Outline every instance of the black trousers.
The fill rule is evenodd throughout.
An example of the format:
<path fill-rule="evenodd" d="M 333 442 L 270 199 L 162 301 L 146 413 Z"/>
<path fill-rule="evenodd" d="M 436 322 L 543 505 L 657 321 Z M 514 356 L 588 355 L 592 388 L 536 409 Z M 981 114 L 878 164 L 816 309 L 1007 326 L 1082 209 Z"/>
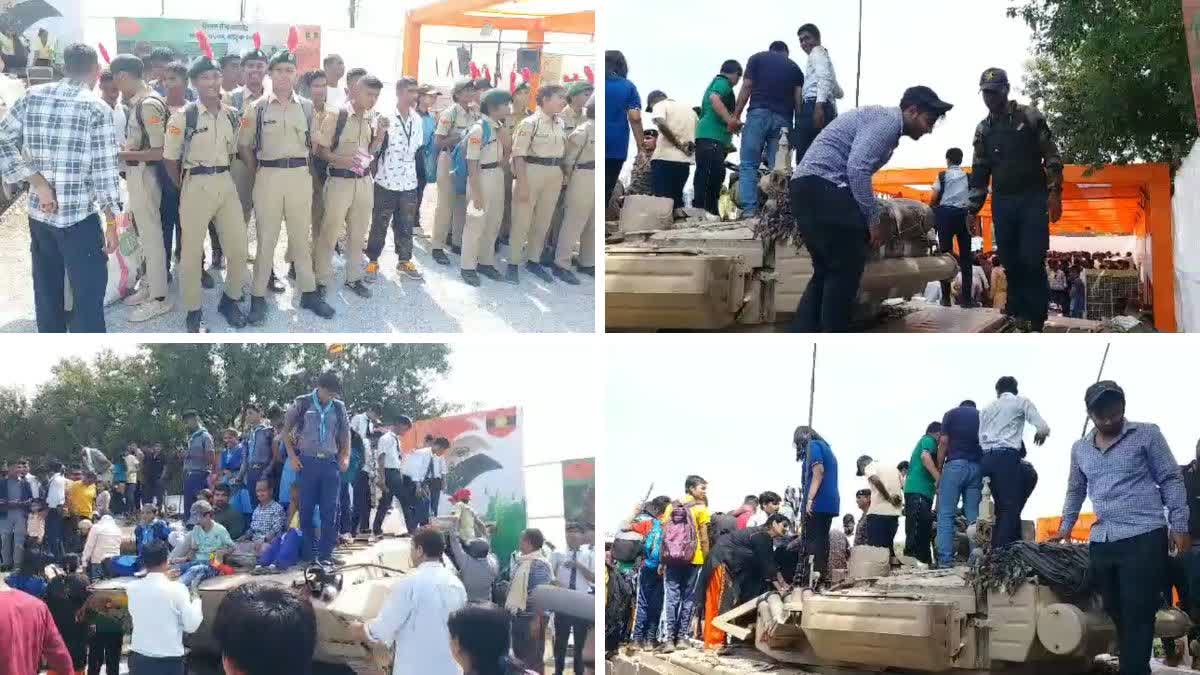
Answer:
<path fill-rule="evenodd" d="M 380 502 L 377 506 L 371 530 L 377 535 L 382 533 L 381 526 L 383 521 L 391 507 L 394 498 L 399 496 L 402 491 L 401 481 L 402 477 L 398 469 L 385 469 L 383 494 Z"/>
<path fill-rule="evenodd" d="M 414 222 L 414 228 L 420 228 L 420 207 L 423 202 L 423 197 L 427 183 L 427 180 L 423 166 L 419 164 L 417 168 L 418 187 L 417 188 L 417 207 L 416 216 Z"/>
<path fill-rule="evenodd" d="M 722 184 L 725 178 L 725 159 L 728 153 L 726 147 L 718 141 L 709 139 L 697 139 L 696 144 L 696 169 L 693 181 L 694 196 L 692 206 L 706 211 L 715 215 L 719 214 L 718 205 Z"/>
<path fill-rule="evenodd" d="M 662 160 L 651 160 L 651 178 L 653 194 L 657 197 L 669 198 L 673 200 L 675 209 L 684 208 L 683 191 L 691 170 L 691 163 Z"/>
<path fill-rule="evenodd" d="M 99 675 L 103 665 L 106 675 L 119 675 L 122 645 L 124 635 L 120 633 L 107 633 L 97 632 L 89 638 L 89 651 L 87 661 L 87 669 L 88 675 Z"/>
<path fill-rule="evenodd" d="M 370 497 L 371 493 L 370 486 L 370 476 L 364 471 L 360 471 L 353 481 L 352 488 L 352 493 L 353 510 L 351 518 L 351 533 L 356 535 L 367 531 L 370 524 Z"/>
<path fill-rule="evenodd" d="M 564 675 L 566 656 L 569 635 L 574 632 L 574 639 L 572 652 L 573 660 L 573 670 L 576 675 L 583 675 L 584 669 L 583 648 L 591 623 L 555 613 L 554 618 L 554 625 L 555 631 L 553 649 L 555 668 L 555 675 Z"/>
<path fill-rule="evenodd" d="M 1120 675 L 1148 675 L 1154 632 L 1155 613 L 1160 607 L 1163 588 L 1167 579 L 1168 541 L 1166 528 L 1160 528 L 1150 532 L 1111 542 L 1094 542 L 1089 545 L 1091 577 L 1103 599 L 1105 609 L 1117 627 L 1120 662 Z"/>
<path fill-rule="evenodd" d="M 430 501 L 429 516 L 432 518 L 437 516 L 438 506 L 444 482 L 443 478 L 432 478 L 427 483 L 430 493 Z"/>
<path fill-rule="evenodd" d="M 413 231 L 417 223 L 420 200 L 419 190 L 401 191 L 388 190 L 377 183 L 374 186 L 374 196 L 372 220 L 366 251 L 367 259 L 376 263 L 385 245 L 389 223 L 393 233 L 394 247 L 400 262 L 411 260 L 413 247 Z"/>
<path fill-rule="evenodd" d="M 1049 289 L 1045 261 L 1049 245 L 1048 194 L 1043 190 L 1013 195 L 993 194 L 992 205 L 997 254 L 1005 268 L 1008 281 L 1008 298 L 1009 314 L 1016 318 L 1032 322 L 1035 329 L 1040 330 L 1048 316 Z"/>
<path fill-rule="evenodd" d="M 52 557 L 55 562 L 62 562 L 64 554 L 64 531 L 65 525 L 62 510 L 58 508 L 47 509 L 46 516 L 44 543 L 46 554 Z"/>
<path fill-rule="evenodd" d="M 613 191 L 618 180 L 625 161 L 624 159 L 605 159 L 605 208 L 611 199 Z"/>
<path fill-rule="evenodd" d="M 945 254 L 953 254 L 953 247 L 956 240 L 959 248 L 958 262 L 960 266 L 962 293 L 960 301 L 964 307 L 973 303 L 973 264 L 972 237 L 967 223 L 968 213 L 964 208 L 939 206 L 934 209 L 940 251 Z M 951 306 L 951 281 L 941 281 L 942 305 Z"/>
<path fill-rule="evenodd" d="M 932 508 L 932 500 L 924 495 L 913 493 L 905 493 L 905 539 L 904 555 L 914 558 L 927 564 L 932 564 L 932 541 L 934 516 Z"/>
<path fill-rule="evenodd" d="M 97 214 L 92 214 L 72 225 L 62 228 L 29 218 L 31 262 L 36 324 L 39 333 L 105 333 L 106 327 L 103 306 L 104 294 L 108 278 L 107 255 L 104 250 L 104 231 Z M 73 308 L 68 316 L 65 303 L 66 283 L 68 279 L 72 290 Z"/>
<path fill-rule="evenodd" d="M 128 659 L 130 675 L 184 675 L 185 671 L 184 657 L 149 657 L 131 651 Z"/>
<path fill-rule="evenodd" d="M 406 531 L 411 534 L 423 524 L 417 509 L 417 483 L 407 476 L 400 475 L 400 491 L 398 495 L 405 521 Z"/>
<path fill-rule="evenodd" d="M 545 628 L 545 620 L 538 620 L 537 615 L 531 616 L 522 614 L 513 616 L 511 624 L 511 642 L 513 655 L 521 664 L 524 668 L 540 675 L 544 670 Z"/>
<path fill-rule="evenodd" d="M 810 555 L 812 559 L 812 569 L 820 574 L 822 580 L 828 579 L 829 549 L 829 533 L 832 522 L 838 514 L 829 514 L 815 513 L 811 515 L 805 515 L 802 530 L 802 542 L 803 550 L 798 562 L 795 578 L 797 585 L 807 586 L 809 580 L 808 569 Z"/>
<path fill-rule="evenodd" d="M 1010 448 L 996 448 L 983 453 L 980 465 L 983 476 L 990 478 L 990 488 L 995 507 L 995 520 L 992 532 L 992 548 L 1000 548 L 1021 539 L 1021 509 L 1026 499 L 1027 477 L 1021 466 L 1018 450 Z"/>
<path fill-rule="evenodd" d="M 858 294 L 867 258 L 867 226 L 858 205 L 848 187 L 840 188 L 821 178 L 809 175 L 791 180 L 790 192 L 793 215 L 812 259 L 813 273 L 798 305 L 790 330 L 805 333 L 849 331 L 853 306 Z"/>
<path fill-rule="evenodd" d="M 865 545 L 886 548 L 890 551 L 894 550 L 894 538 L 899 526 L 899 516 L 889 516 L 874 514 L 869 514 L 862 520 L 862 525 L 865 529 Z"/>

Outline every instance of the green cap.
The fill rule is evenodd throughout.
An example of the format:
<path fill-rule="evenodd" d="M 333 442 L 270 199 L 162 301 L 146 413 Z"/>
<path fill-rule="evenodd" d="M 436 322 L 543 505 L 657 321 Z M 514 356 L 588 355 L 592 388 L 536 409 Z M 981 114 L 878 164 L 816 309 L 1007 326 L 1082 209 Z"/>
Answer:
<path fill-rule="evenodd" d="M 297 65 L 297 60 L 295 54 L 289 50 L 285 49 L 276 52 L 272 55 L 268 63 L 268 68 L 281 63 L 294 65 Z"/>
<path fill-rule="evenodd" d="M 475 81 L 468 79 L 462 79 L 455 82 L 452 89 L 452 96 L 456 97 L 466 90 L 475 90 Z"/>
<path fill-rule="evenodd" d="M 584 94 L 588 94 L 594 91 L 594 87 L 591 83 L 583 81 L 571 83 L 567 88 L 567 94 L 568 98 L 573 98 L 576 96 Z"/>
<path fill-rule="evenodd" d="M 490 113 L 493 107 L 512 102 L 512 96 L 508 91 L 501 89 L 491 89 L 482 96 L 480 108 Z"/>
<path fill-rule="evenodd" d="M 188 71 L 188 75 L 190 79 L 194 79 L 202 74 L 211 70 L 220 71 L 221 69 L 218 62 L 204 56 L 200 56 L 193 61 Z"/>

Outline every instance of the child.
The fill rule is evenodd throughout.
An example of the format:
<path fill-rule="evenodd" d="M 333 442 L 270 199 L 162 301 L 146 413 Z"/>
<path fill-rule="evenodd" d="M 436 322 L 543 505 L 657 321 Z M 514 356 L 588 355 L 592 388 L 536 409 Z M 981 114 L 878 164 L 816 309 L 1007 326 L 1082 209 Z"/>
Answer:
<path fill-rule="evenodd" d="M 199 520 L 199 514 L 194 501 L 186 524 L 188 529 L 192 529 Z M 196 501 L 203 501 L 211 505 L 212 501 L 212 491 L 206 488 L 197 492 Z"/>
<path fill-rule="evenodd" d="M 240 441 L 239 435 L 235 430 L 226 428 L 223 432 L 223 439 L 224 447 L 221 453 L 220 465 L 221 469 L 221 484 L 229 485 L 233 483 L 234 479 L 240 472 L 244 457 L 244 447 Z"/>
<path fill-rule="evenodd" d="M 68 554 L 64 556 L 63 573 L 50 580 L 47 585 L 45 601 L 65 645 L 72 658 L 75 673 L 83 675 L 86 665 L 88 628 L 86 623 L 80 620 L 80 612 L 86 604 L 89 596 L 87 579 L 77 573 L 79 563 L 77 554 Z M 54 675 L 68 675 L 58 673 Z"/>
<path fill-rule="evenodd" d="M 9 575 L 5 581 L 10 588 L 23 591 L 38 598 L 45 598 L 47 582 L 44 576 L 45 557 L 41 548 L 35 546 L 26 550 L 19 570 Z"/>
<path fill-rule="evenodd" d="M 158 517 L 158 507 L 152 503 L 147 503 L 142 506 L 140 513 L 139 523 L 135 529 L 134 537 L 137 553 L 141 557 L 144 546 L 154 540 L 169 541 L 170 527 L 165 521 Z"/>

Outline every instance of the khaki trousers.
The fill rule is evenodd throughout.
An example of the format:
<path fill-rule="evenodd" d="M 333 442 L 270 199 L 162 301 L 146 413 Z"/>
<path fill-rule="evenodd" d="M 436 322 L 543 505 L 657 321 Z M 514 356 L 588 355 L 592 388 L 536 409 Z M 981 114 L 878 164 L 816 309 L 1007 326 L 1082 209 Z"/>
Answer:
<path fill-rule="evenodd" d="M 318 246 L 320 228 L 324 218 L 324 198 L 323 193 L 326 176 L 312 174 L 312 199 L 311 220 L 312 226 L 310 251 L 312 255 L 312 263 L 314 271 L 316 267 L 316 253 Z M 295 262 L 290 241 L 286 256 L 287 262 Z"/>
<path fill-rule="evenodd" d="M 337 240 L 343 231 L 347 232 L 345 277 L 348 284 L 359 280 L 364 276 L 361 260 L 366 234 L 369 229 L 373 210 L 373 179 L 369 175 L 356 178 L 346 178 L 331 176 L 327 178 L 324 193 L 325 214 L 321 229 L 316 261 L 316 277 L 319 284 L 327 286 L 331 283 L 333 276 L 332 260 Z"/>
<path fill-rule="evenodd" d="M 179 265 L 184 307 L 186 311 L 200 310 L 202 303 L 202 293 L 200 277 L 204 241 L 209 221 L 215 221 L 221 243 L 227 252 L 247 251 L 247 227 L 242 215 L 236 187 L 229 172 L 217 174 L 187 176 L 183 183 L 180 208 L 182 255 Z M 227 257 L 224 288 L 225 295 L 233 299 L 240 299 L 247 274 L 247 265 L 244 257 L 235 256 Z"/>
<path fill-rule="evenodd" d="M 557 166 L 548 166 L 536 164 L 526 164 L 526 173 L 529 185 L 529 202 L 523 202 L 517 197 L 518 191 L 514 186 L 513 222 L 509 243 L 509 264 L 518 265 L 524 262 L 526 253 L 535 261 L 540 258 L 562 187 L 563 171 Z"/>
<path fill-rule="evenodd" d="M 463 236 L 461 263 L 461 270 L 475 270 L 478 264 L 495 266 L 495 244 L 504 212 L 504 173 L 498 169 L 482 170 L 480 178 L 484 204 L 484 214 L 480 216 L 467 215 Z"/>
<path fill-rule="evenodd" d="M 146 264 L 146 282 L 152 299 L 165 298 L 168 292 L 168 276 L 161 221 L 161 191 L 155 167 L 143 164 L 126 168 L 126 176 L 130 205 Z"/>
<path fill-rule="evenodd" d="M 594 239 L 595 174 L 593 170 L 575 170 L 567 187 L 565 213 L 555 252 L 555 263 L 558 267 L 566 269 L 570 268 L 570 261 L 572 250 L 576 242 L 581 243 L 580 265 L 586 266 L 583 261 L 583 251 L 586 244 L 580 240 L 585 232 L 590 232 L 589 236 Z M 594 241 L 592 247 L 594 253 Z"/>
<path fill-rule="evenodd" d="M 230 166 L 230 172 L 236 187 L 239 201 L 243 214 L 244 221 L 248 226 L 253 210 L 253 201 L 255 176 L 241 159 L 239 155 L 235 155 Z"/>
<path fill-rule="evenodd" d="M 311 175 L 307 166 L 290 168 L 260 168 L 255 178 L 253 200 L 257 233 L 257 251 L 254 268 L 252 294 L 264 298 L 273 268 L 274 257 L 282 222 L 286 223 L 288 238 L 288 249 L 293 254 L 298 285 L 301 291 L 307 293 L 315 290 L 310 242 L 312 205 Z"/>
<path fill-rule="evenodd" d="M 450 173 L 451 167 L 450 152 L 440 152 L 437 164 L 437 199 L 434 217 L 434 225 L 431 237 L 431 249 L 436 250 L 444 249 L 447 234 L 451 234 L 455 246 L 461 246 L 465 221 L 466 197 L 455 194 L 453 178 Z"/>

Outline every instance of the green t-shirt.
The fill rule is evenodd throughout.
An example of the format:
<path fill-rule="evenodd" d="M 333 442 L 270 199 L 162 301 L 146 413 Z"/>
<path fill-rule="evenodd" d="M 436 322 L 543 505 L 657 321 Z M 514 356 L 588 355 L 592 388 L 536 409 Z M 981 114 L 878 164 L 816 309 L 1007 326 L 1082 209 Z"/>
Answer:
<path fill-rule="evenodd" d="M 904 492 L 924 495 L 932 499 L 934 495 L 935 482 L 922 460 L 922 454 L 928 452 L 936 461 L 937 453 L 937 440 L 932 436 L 927 434 L 921 438 L 911 454 L 909 469 L 904 487 Z"/>
<path fill-rule="evenodd" d="M 715 140 L 728 147 L 732 145 L 732 136 L 725 122 L 715 110 L 709 96 L 714 93 L 718 95 L 727 109 L 732 112 L 736 104 L 733 87 L 728 78 L 718 75 L 704 92 L 701 108 L 701 114 L 696 129 L 696 138 Z"/>

